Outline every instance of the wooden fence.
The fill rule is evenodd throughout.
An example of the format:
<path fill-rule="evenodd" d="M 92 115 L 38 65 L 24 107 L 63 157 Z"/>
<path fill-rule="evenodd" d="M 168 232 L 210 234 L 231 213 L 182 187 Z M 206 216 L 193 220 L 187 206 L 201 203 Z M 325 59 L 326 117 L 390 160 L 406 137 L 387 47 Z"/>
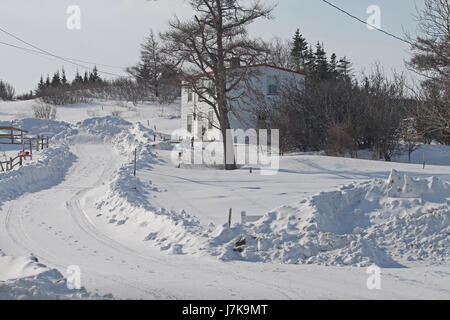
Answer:
<path fill-rule="evenodd" d="M 0 161 L 0 170 L 3 172 L 11 170 L 16 166 L 23 166 L 23 160 L 26 160 L 29 156 L 31 159 L 33 152 L 33 147 L 37 151 L 44 149 L 49 147 L 49 140 L 48 136 L 26 137 L 25 135 L 29 131 L 18 128 L 11 127 L 6 127 L 0 126 L 0 144 L 15 145 L 21 145 L 22 149 L 16 157 L 10 157 L 9 160 Z"/>

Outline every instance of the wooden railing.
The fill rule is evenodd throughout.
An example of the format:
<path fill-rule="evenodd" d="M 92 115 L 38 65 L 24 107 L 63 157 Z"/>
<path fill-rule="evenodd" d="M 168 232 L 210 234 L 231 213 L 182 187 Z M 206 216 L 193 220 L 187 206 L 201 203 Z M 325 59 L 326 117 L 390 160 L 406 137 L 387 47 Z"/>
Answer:
<path fill-rule="evenodd" d="M 0 144 L 19 145 L 23 146 L 21 152 L 14 158 L 10 157 L 9 160 L 0 161 L 0 168 L 2 172 L 12 170 L 16 166 L 23 166 L 23 160 L 26 160 L 29 156 L 31 159 L 33 152 L 33 146 L 37 152 L 38 151 L 49 147 L 49 140 L 48 136 L 26 137 L 25 135 L 29 131 L 18 128 L 0 126 Z"/>

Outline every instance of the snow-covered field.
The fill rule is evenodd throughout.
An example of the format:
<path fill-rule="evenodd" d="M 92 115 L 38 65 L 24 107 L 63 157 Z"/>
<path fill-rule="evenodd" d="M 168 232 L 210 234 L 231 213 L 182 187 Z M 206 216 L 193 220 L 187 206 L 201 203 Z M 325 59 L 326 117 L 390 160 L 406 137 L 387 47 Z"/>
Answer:
<path fill-rule="evenodd" d="M 0 298 L 87 299 L 107 298 L 184 299 L 334 299 L 450 298 L 450 148 L 443 146 L 423 146 L 413 153 L 412 164 L 328 157 L 310 154 L 288 155 L 280 159 L 280 171 L 275 175 L 261 175 L 256 167 L 251 174 L 247 167 L 231 172 L 203 167 L 178 166 L 171 161 L 171 146 L 158 138 L 160 134 L 169 135 L 180 126 L 179 102 L 166 106 L 125 106 L 121 103 L 101 102 L 85 105 L 59 107 L 56 121 L 32 119 L 32 102 L 0 102 L 0 122 L 31 130 L 32 134 L 45 134 L 51 136 L 50 149 L 38 152 L 23 167 L 0 175 Z M 368 290 L 366 268 L 373 264 L 381 267 L 381 290 Z M 67 289 L 67 267 L 76 265 L 80 267 L 82 288 L 78 290 Z M 250 216 L 262 216 L 258 221 L 241 224 L 241 211 Z M 135 148 L 138 156 L 136 178 L 132 173 Z M 0 144 L 0 151 L 12 152 L 10 146 Z M 426 152 L 427 166 L 422 168 L 422 153 Z M 228 227 L 228 212 L 232 208 L 232 225 Z M 120 118 L 110 116 L 113 111 L 120 111 Z"/>

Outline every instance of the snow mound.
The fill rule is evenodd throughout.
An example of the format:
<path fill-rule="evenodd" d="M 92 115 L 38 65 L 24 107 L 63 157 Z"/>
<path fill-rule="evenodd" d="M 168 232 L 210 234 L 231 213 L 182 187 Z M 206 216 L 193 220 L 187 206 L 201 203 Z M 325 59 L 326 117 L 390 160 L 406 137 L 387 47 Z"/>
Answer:
<path fill-rule="evenodd" d="M 144 182 L 133 176 L 134 162 L 134 157 L 116 172 L 115 177 L 108 185 L 108 190 L 104 197 L 97 201 L 97 208 L 102 212 L 101 216 L 107 219 L 109 223 L 120 226 L 136 225 L 145 228 L 147 235 L 141 240 L 151 242 L 162 250 L 167 250 L 174 254 L 180 254 L 197 251 L 198 245 L 198 236 L 206 235 L 201 226 L 199 220 L 183 211 L 177 211 L 156 207 L 149 202 L 150 195 L 160 192 L 165 192 L 165 189 L 157 187 L 150 182 Z M 128 156 L 133 155 L 135 150 L 137 151 L 137 170 L 145 167 L 150 168 L 152 164 L 160 161 L 153 151 L 152 143 L 154 131 L 145 127 L 139 123 L 133 125 L 129 123 L 119 122 L 124 128 L 110 131 L 113 136 L 104 137 L 121 153 Z M 100 126 L 104 120 L 114 126 L 114 118 L 108 118 L 100 121 Z M 91 126 L 92 122 L 87 126 L 92 130 L 96 125 Z"/>
<path fill-rule="evenodd" d="M 47 119 L 29 118 L 19 119 L 11 121 L 0 121 L 0 126 L 14 126 L 12 127 L 23 129 L 28 131 L 27 136 L 33 136 L 42 135 L 52 137 L 64 131 L 68 130 L 71 124 L 61 121 L 51 120 Z"/>
<path fill-rule="evenodd" d="M 426 179 L 414 179 L 393 170 L 387 181 L 377 179 L 367 182 L 342 187 L 337 191 L 320 193 L 294 205 L 281 207 L 267 214 L 260 220 L 250 225 L 220 226 L 210 236 L 205 249 L 210 253 L 224 260 L 237 260 L 307 264 L 368 266 L 374 263 L 381 267 L 400 267 L 405 261 L 426 260 L 433 263 L 448 263 L 450 255 L 450 185 L 434 177 Z"/>
<path fill-rule="evenodd" d="M 56 299 L 95 299 L 100 297 L 91 295 L 87 292 L 85 288 L 75 289 L 68 289 L 66 279 L 58 270 L 49 268 L 44 265 L 39 263 L 35 257 L 31 256 L 26 256 L 14 257 L 3 255 L 0 258 L 0 299 L 25 299 L 29 300 Z"/>
<path fill-rule="evenodd" d="M 17 198 L 27 192 L 35 192 L 49 188 L 61 182 L 64 178 L 67 171 L 75 160 L 76 157 L 71 153 L 67 144 L 63 144 L 55 147 L 51 147 L 39 152 L 39 159 L 34 162 L 25 162 L 23 166 L 17 169 L 0 174 L 0 205 L 5 201 L 12 200 Z"/>

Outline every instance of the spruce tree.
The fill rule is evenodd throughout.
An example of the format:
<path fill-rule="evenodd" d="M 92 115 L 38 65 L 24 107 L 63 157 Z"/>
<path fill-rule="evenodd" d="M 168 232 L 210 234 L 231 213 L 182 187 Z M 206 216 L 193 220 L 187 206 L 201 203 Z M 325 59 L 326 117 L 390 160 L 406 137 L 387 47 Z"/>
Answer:
<path fill-rule="evenodd" d="M 38 86 L 35 92 L 37 96 L 38 96 L 42 95 L 43 91 L 44 91 L 46 86 L 43 79 L 43 75 L 41 74 L 40 80 L 38 84 Z"/>
<path fill-rule="evenodd" d="M 306 52 L 305 61 L 305 70 L 309 76 L 311 74 L 314 72 L 315 64 L 315 57 L 314 52 L 312 47 L 310 46 Z"/>
<path fill-rule="evenodd" d="M 52 88 L 53 87 L 57 87 L 61 85 L 61 80 L 60 75 L 58 70 L 53 76 L 51 83 Z"/>
<path fill-rule="evenodd" d="M 297 29 L 293 39 L 291 53 L 291 57 L 293 66 L 295 71 L 300 72 L 306 71 L 305 70 L 305 65 L 306 61 L 305 60 L 308 53 L 307 54 L 308 48 L 308 44 L 305 38 L 301 34 L 299 29 Z"/>
<path fill-rule="evenodd" d="M 63 86 L 66 86 L 68 82 L 66 76 L 64 68 L 62 68 L 62 73 L 61 82 Z"/>
<path fill-rule="evenodd" d="M 314 54 L 315 62 L 315 74 L 318 78 L 323 79 L 327 77 L 328 69 L 329 69 L 328 64 L 326 53 L 324 49 L 323 45 L 318 42 L 316 45 L 316 50 Z"/>
<path fill-rule="evenodd" d="M 335 77 L 337 74 L 337 70 L 338 66 L 337 57 L 335 53 L 333 53 L 330 58 L 329 69 L 328 71 L 331 76 Z"/>
<path fill-rule="evenodd" d="M 89 82 L 89 76 L 87 70 L 84 74 L 83 81 L 84 84 L 88 84 Z"/>
<path fill-rule="evenodd" d="M 83 84 L 83 78 L 79 73 L 78 69 L 76 72 L 76 74 L 74 80 L 72 81 L 72 85 L 79 85 Z"/>
<path fill-rule="evenodd" d="M 349 78 L 351 77 L 352 69 L 352 64 L 350 60 L 345 56 L 340 59 L 338 64 L 337 67 L 337 71 L 340 77 L 341 76 L 343 78 Z"/>
<path fill-rule="evenodd" d="M 101 81 L 101 79 L 98 73 L 98 70 L 96 66 L 94 66 L 93 70 L 89 75 L 89 82 L 92 83 L 97 83 Z"/>

